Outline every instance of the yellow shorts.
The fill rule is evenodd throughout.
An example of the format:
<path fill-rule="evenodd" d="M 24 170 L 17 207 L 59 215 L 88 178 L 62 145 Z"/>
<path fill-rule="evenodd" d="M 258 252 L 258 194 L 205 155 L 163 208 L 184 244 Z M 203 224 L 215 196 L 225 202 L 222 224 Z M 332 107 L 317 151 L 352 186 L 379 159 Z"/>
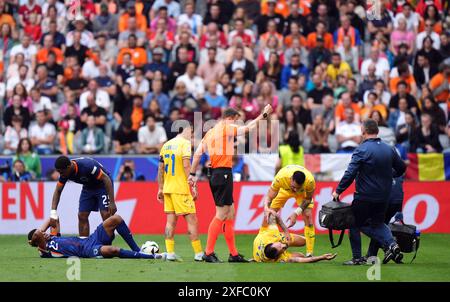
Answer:
<path fill-rule="evenodd" d="M 165 213 L 174 213 L 177 215 L 181 215 L 192 214 L 196 213 L 195 203 L 191 195 L 189 194 L 164 193 L 164 209 Z"/>
<path fill-rule="evenodd" d="M 287 191 L 283 189 L 280 189 L 276 197 L 273 199 L 270 207 L 275 210 L 278 210 L 284 207 L 285 203 L 291 198 L 295 198 L 296 200 L 297 205 L 301 205 L 302 202 L 304 198 L 304 195 L 297 195 Z M 309 204 L 307 208 L 309 209 L 313 209 L 314 205 L 314 200 L 313 198 L 310 204 Z"/>

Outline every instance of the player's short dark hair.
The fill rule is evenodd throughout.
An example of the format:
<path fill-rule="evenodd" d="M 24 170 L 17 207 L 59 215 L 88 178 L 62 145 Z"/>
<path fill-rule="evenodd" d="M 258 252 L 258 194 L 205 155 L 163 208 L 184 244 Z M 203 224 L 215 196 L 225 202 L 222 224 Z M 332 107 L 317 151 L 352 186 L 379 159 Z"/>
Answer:
<path fill-rule="evenodd" d="M 31 241 L 33 236 L 37 229 L 32 229 L 28 234 L 27 238 L 28 238 L 29 241 Z"/>
<path fill-rule="evenodd" d="M 366 133 L 369 134 L 378 134 L 379 131 L 377 122 L 374 120 L 370 118 L 369 118 L 363 121 L 363 127 Z"/>
<path fill-rule="evenodd" d="M 275 247 L 274 248 L 272 243 L 271 243 L 267 245 L 266 245 L 264 249 L 264 253 L 267 258 L 272 259 L 277 259 L 278 257 L 278 251 Z"/>
<path fill-rule="evenodd" d="M 55 161 L 54 167 L 58 170 L 63 170 L 67 168 L 71 165 L 70 159 L 66 156 L 59 156 Z"/>
<path fill-rule="evenodd" d="M 240 115 L 238 111 L 233 108 L 228 108 L 224 111 L 223 115 L 223 118 L 234 117 L 238 116 Z"/>
<path fill-rule="evenodd" d="M 300 171 L 296 171 L 296 173 L 295 171 L 292 177 L 295 182 L 300 185 L 302 185 L 304 183 L 305 179 L 305 175 L 304 173 Z"/>

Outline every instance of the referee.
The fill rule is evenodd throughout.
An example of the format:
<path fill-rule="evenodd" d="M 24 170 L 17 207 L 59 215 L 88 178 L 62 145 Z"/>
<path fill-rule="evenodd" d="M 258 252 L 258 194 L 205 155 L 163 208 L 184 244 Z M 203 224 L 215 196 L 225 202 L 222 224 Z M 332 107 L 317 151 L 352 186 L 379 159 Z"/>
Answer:
<path fill-rule="evenodd" d="M 272 111 L 271 105 L 266 105 L 262 113 L 255 119 L 246 126 L 238 126 L 234 124 L 239 118 L 240 114 L 235 109 L 229 108 L 224 111 L 222 120 L 206 133 L 195 153 L 188 180 L 190 184 L 194 186 L 197 180 L 196 173 L 202 154 L 207 152 L 210 158 L 211 168 L 209 183 L 216 206 L 216 213 L 209 226 L 206 249 L 203 258 L 204 262 L 216 263 L 221 262 L 214 252 L 215 244 L 220 233 L 223 232 L 230 254 L 228 260 L 230 262 L 248 262 L 243 256 L 238 253 L 235 243 L 234 226 L 234 217 L 235 213 L 233 197 L 233 187 L 232 160 L 234 153 L 235 142 L 238 135 L 244 135 L 257 125 L 260 120 L 267 118 Z"/>
<path fill-rule="evenodd" d="M 385 254 L 383 261 L 384 264 L 392 260 L 400 264 L 403 256 L 398 245 L 395 241 L 389 228 L 384 222 L 393 180 L 393 177 L 398 177 L 404 174 L 406 167 L 404 163 L 399 156 L 395 149 L 383 142 L 377 137 L 378 133 L 378 127 L 377 122 L 372 119 L 368 119 L 363 122 L 362 129 L 363 141 L 359 147 L 357 147 L 353 153 L 351 161 L 333 196 L 338 201 L 339 195 L 343 193 L 356 178 L 356 189 L 352 206 L 353 211 L 355 218 L 355 226 L 349 229 L 350 242 L 353 256 L 351 260 L 344 262 L 344 265 L 358 265 L 365 264 L 365 260 L 361 255 L 361 237 L 360 232 L 362 232 L 372 239 L 377 241 L 384 250 Z"/>

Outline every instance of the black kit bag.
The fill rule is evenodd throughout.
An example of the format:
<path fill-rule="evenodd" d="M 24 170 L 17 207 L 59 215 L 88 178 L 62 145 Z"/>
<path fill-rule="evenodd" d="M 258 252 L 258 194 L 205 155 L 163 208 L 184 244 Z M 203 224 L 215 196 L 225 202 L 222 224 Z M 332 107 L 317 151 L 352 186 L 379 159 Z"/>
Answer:
<path fill-rule="evenodd" d="M 417 253 L 420 243 L 420 237 L 418 236 L 416 226 L 412 225 L 405 224 L 402 220 L 399 220 L 389 224 L 389 227 L 392 233 L 392 234 L 400 248 L 401 251 L 405 253 L 410 253 L 414 252 L 415 253 L 411 261 L 411 264 L 416 257 Z"/>
<path fill-rule="evenodd" d="M 323 205 L 319 213 L 319 222 L 321 226 L 328 229 L 329 233 L 329 237 L 332 247 L 335 248 L 341 245 L 346 230 L 354 226 L 355 220 L 351 204 L 343 203 L 338 200 L 333 200 Z M 334 230 L 341 230 L 337 245 L 334 242 L 333 233 L 331 232 Z"/>

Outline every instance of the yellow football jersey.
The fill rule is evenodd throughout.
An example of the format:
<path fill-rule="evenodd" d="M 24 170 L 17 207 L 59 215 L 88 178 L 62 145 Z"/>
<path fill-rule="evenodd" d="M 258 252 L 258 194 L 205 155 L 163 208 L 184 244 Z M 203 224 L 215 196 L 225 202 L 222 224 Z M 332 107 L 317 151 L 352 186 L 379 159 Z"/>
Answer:
<path fill-rule="evenodd" d="M 190 188 L 187 181 L 187 177 L 183 165 L 183 159 L 191 159 L 191 142 L 181 137 L 175 137 L 164 144 L 160 152 L 160 156 L 164 162 L 164 182 L 163 193 L 190 194 Z"/>
<path fill-rule="evenodd" d="M 287 262 L 291 255 L 289 252 L 285 251 L 276 259 L 271 259 L 266 257 L 264 253 L 265 247 L 269 244 L 277 242 L 286 243 L 286 239 L 284 234 L 280 231 L 276 225 L 271 225 L 269 226 L 261 227 L 258 234 L 255 239 L 253 245 L 253 259 L 257 262 Z"/>
<path fill-rule="evenodd" d="M 280 171 L 276 174 L 271 186 L 273 190 L 278 192 L 282 189 L 288 192 L 291 192 L 294 196 L 298 195 L 302 195 L 311 194 L 315 189 L 315 182 L 314 177 L 310 171 L 303 167 L 299 165 L 289 165 L 279 170 Z M 297 171 L 302 171 L 305 175 L 305 181 L 301 188 L 297 192 L 293 193 L 290 186 L 292 174 Z"/>

